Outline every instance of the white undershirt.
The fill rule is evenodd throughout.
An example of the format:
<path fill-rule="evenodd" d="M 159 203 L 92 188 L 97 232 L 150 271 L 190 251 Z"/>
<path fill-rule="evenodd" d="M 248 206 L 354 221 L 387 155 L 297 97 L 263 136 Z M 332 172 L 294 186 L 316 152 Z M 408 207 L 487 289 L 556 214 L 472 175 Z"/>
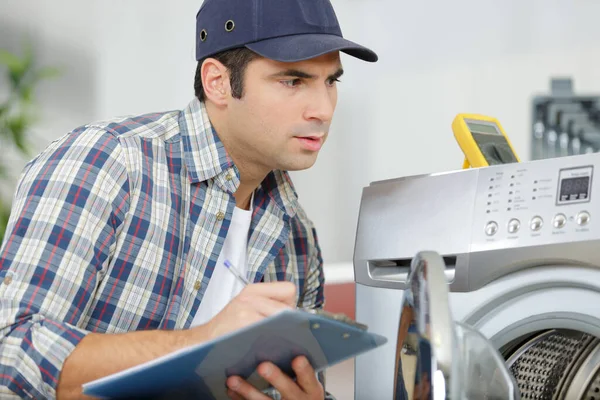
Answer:
<path fill-rule="evenodd" d="M 246 258 L 247 250 L 248 234 L 250 226 L 252 214 L 252 206 L 249 211 L 235 207 L 233 213 L 230 226 L 222 248 L 206 291 L 192 322 L 192 326 L 196 326 L 207 322 L 223 309 L 229 302 L 233 298 L 243 289 L 243 286 L 231 272 L 227 270 L 224 264 L 224 260 L 229 260 L 244 277 L 247 272 Z M 253 201 L 249 202 L 252 205 Z"/>

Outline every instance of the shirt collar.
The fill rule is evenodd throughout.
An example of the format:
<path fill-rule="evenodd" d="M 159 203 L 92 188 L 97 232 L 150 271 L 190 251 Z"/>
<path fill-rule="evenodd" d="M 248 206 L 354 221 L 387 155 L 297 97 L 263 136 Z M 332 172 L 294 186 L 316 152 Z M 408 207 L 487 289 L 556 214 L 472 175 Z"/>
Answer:
<path fill-rule="evenodd" d="M 239 186 L 240 182 L 238 169 L 227 152 L 217 133 L 210 122 L 205 104 L 195 97 L 181 113 L 179 119 L 185 161 L 189 178 L 192 183 L 196 183 L 214 179 L 216 184 L 226 191 L 234 193 Z M 297 211 L 297 205 L 298 196 L 290 177 L 287 171 L 275 170 L 270 172 L 261 184 L 261 188 L 274 200 L 276 204 L 290 216 L 294 216 Z"/>

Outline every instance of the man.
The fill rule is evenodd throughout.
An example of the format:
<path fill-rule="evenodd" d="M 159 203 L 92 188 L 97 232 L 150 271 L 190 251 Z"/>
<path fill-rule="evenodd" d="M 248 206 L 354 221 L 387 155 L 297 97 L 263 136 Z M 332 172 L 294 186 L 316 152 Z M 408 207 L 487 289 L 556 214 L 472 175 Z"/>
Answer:
<path fill-rule="evenodd" d="M 215 338 L 289 307 L 321 308 L 324 302 L 322 259 L 315 228 L 299 204 L 287 171 L 310 168 L 326 138 L 337 100 L 336 82 L 342 73 L 339 50 L 373 63 L 378 58 L 372 51 L 343 39 L 330 0 L 206 0 L 197 16 L 197 47 L 196 98 L 182 111 L 145 115 L 83 126 L 58 139 L 27 165 L 17 190 L 11 218 L 0 254 L 0 395 L 27 398 L 81 398 L 81 384 L 194 344 Z M 322 399 L 325 391 L 305 357 L 292 361 L 298 379 L 292 380 L 270 363 L 262 363 L 257 370 L 287 399 Z M 264 395 L 237 376 L 227 381 L 232 398 L 265 399 Z M 242 289 L 222 263 L 228 259 L 254 283 Z"/>

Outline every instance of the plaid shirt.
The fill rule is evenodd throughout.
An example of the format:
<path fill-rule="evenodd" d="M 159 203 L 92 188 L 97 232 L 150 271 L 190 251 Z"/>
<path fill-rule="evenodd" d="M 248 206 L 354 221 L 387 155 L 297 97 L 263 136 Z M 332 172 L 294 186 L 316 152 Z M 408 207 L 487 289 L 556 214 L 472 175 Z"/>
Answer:
<path fill-rule="evenodd" d="M 189 327 L 206 290 L 227 233 L 235 203 L 233 195 L 239 185 L 239 172 L 210 124 L 203 102 L 194 99 L 185 110 L 132 117 L 83 126 L 58 139 L 26 166 L 16 191 L 11 217 L 0 253 L 0 398 L 14 393 L 21 398 L 54 398 L 60 371 L 65 360 L 88 332 L 116 333 L 153 329 L 184 329 Z M 290 280 L 297 285 L 299 307 L 322 308 L 324 280 L 321 255 L 314 227 L 298 203 L 296 194 L 286 171 L 272 171 L 255 191 L 247 255 L 248 277 L 252 282 Z"/>

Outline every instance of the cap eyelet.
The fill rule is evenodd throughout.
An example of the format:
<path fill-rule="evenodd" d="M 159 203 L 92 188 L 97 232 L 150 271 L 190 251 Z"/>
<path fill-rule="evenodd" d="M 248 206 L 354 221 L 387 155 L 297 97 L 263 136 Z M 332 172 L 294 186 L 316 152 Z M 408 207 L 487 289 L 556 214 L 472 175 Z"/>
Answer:
<path fill-rule="evenodd" d="M 202 42 L 206 41 L 207 37 L 207 31 L 205 29 L 202 29 L 201 33 L 200 31 L 200 38 Z"/>
<path fill-rule="evenodd" d="M 234 29 L 235 25 L 234 21 L 232 20 L 228 20 L 225 24 L 225 29 L 227 32 L 231 32 Z"/>

